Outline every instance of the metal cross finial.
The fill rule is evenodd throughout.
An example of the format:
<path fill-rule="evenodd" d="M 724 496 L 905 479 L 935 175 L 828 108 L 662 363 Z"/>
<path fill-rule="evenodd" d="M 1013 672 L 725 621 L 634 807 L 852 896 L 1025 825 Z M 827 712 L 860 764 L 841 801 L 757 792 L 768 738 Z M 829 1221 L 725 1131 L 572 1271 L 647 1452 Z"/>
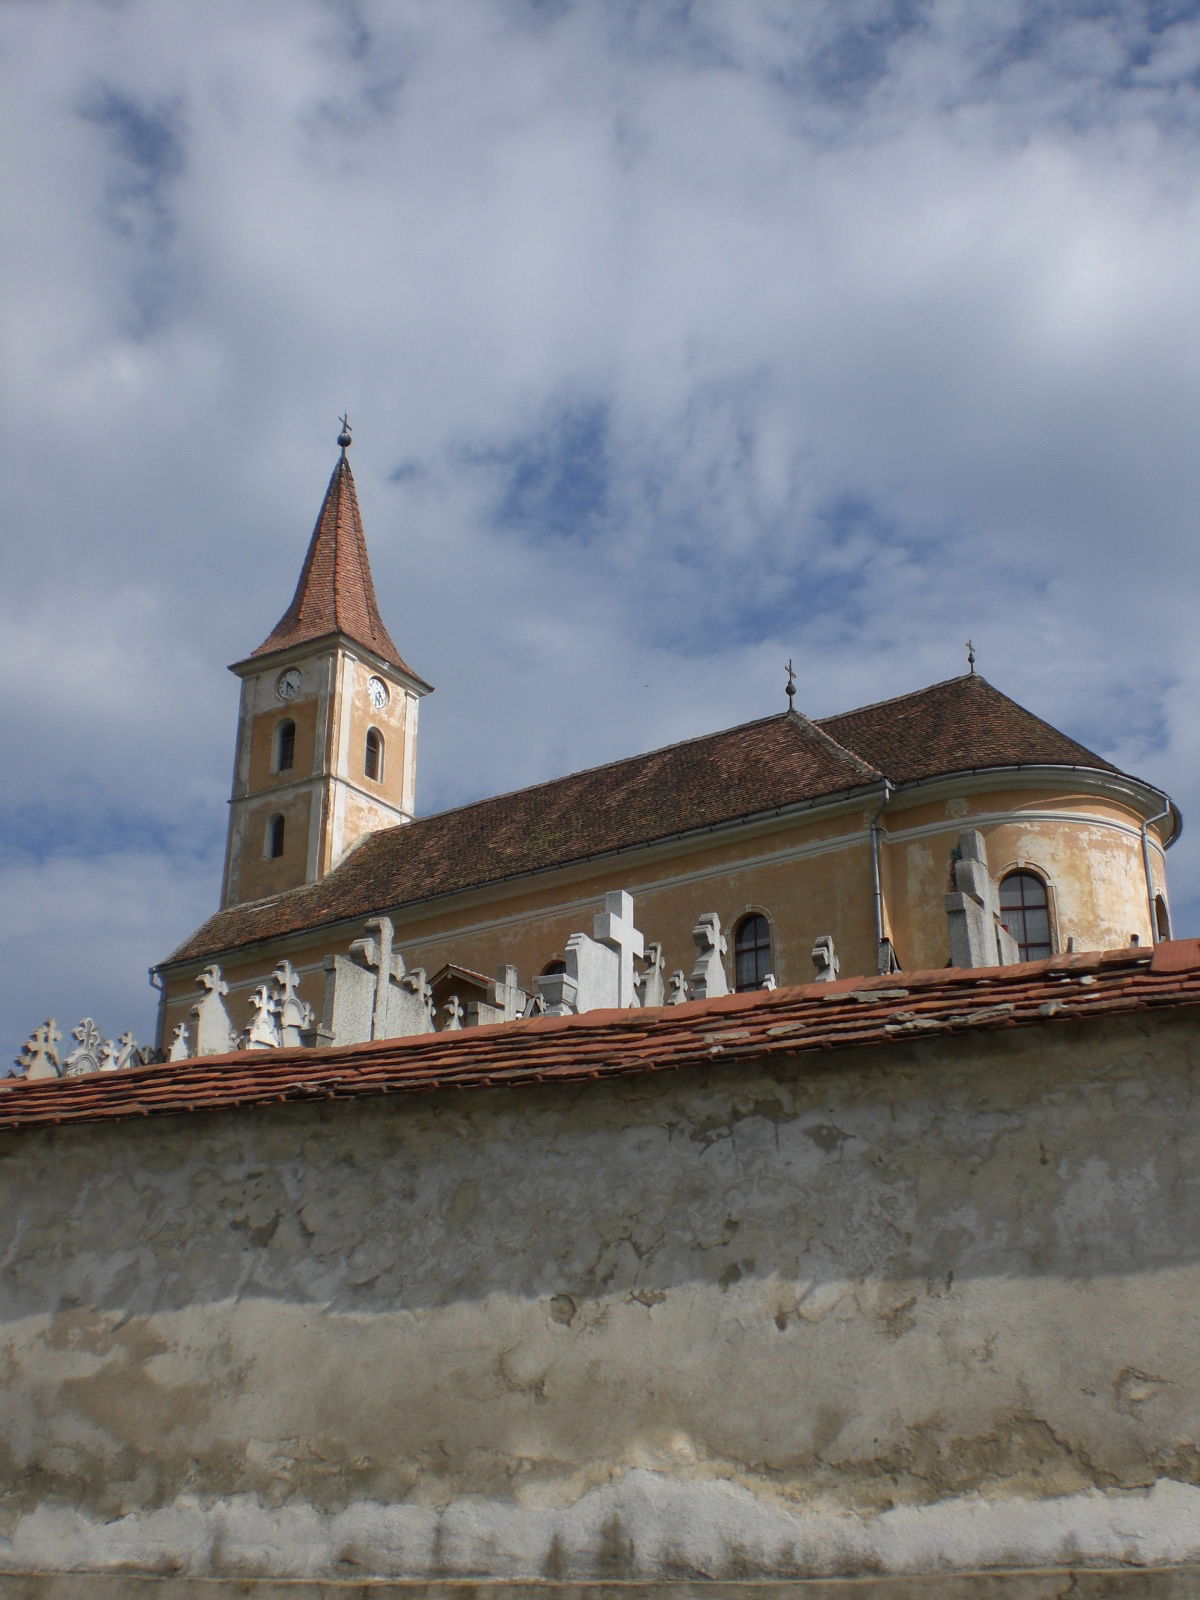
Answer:
<path fill-rule="evenodd" d="M 794 711 L 794 699 L 796 691 L 796 685 L 794 675 L 794 670 L 792 662 L 790 658 L 786 668 L 788 676 L 786 688 L 786 692 L 788 699 L 788 707 L 789 711 Z"/>
<path fill-rule="evenodd" d="M 968 664 L 970 673 L 974 675 L 975 669 L 975 649 L 972 640 L 968 639 L 966 643 Z"/>
<path fill-rule="evenodd" d="M 341 425 L 341 430 L 337 441 L 343 452 L 351 445 L 351 430 L 347 414 L 343 414 L 339 420 Z"/>

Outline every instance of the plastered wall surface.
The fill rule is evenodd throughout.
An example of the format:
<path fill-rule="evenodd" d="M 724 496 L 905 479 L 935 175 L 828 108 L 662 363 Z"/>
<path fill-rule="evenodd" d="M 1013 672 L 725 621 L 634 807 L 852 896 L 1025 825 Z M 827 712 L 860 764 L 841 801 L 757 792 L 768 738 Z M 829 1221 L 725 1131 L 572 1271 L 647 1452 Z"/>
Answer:
<path fill-rule="evenodd" d="M 1135 1022 L 1064 1026 L 766 1064 L 725 1064 L 649 1079 L 306 1106 L 5 1135 L 0 1143 L 4 1387 L 0 1401 L 0 1594 L 59 1595 L 48 1574 L 137 1571 L 164 1593 L 347 1594 L 374 1579 L 405 1578 L 424 1594 L 551 1592 L 655 1595 L 985 1596 L 1170 1596 L 1200 1593 L 1200 1250 L 1195 1023 L 1150 1016 Z"/>

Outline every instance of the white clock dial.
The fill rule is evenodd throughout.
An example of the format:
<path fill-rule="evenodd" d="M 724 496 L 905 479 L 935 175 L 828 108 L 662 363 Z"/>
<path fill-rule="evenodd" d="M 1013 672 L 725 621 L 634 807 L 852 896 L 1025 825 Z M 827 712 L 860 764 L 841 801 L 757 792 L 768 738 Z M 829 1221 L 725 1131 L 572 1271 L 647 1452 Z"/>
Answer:
<path fill-rule="evenodd" d="M 299 691 L 302 683 L 302 676 L 299 670 L 294 667 L 281 673 L 276 683 L 276 693 L 281 700 L 289 700 L 295 697 Z"/>
<path fill-rule="evenodd" d="M 388 687 L 380 678 L 373 676 L 368 680 L 368 692 L 372 706 L 377 710 L 381 710 L 388 702 L 390 698 Z"/>

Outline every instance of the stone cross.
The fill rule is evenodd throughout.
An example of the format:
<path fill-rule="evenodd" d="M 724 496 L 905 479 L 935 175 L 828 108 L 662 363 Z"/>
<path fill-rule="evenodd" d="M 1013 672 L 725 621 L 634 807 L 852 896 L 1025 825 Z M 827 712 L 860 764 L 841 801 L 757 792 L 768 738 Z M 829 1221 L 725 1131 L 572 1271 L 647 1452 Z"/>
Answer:
<path fill-rule="evenodd" d="M 485 1025 L 518 1019 L 525 1015 L 530 1001 L 530 995 L 518 985 L 518 968 L 506 964 L 498 969 L 496 979 L 488 983 L 485 1000 L 469 1000 L 467 1006 L 467 1021 L 470 1026 Z"/>
<path fill-rule="evenodd" d="M 461 1031 L 463 1027 L 463 1021 L 464 1009 L 460 997 L 456 994 L 452 994 L 449 1000 L 443 1007 L 447 1017 L 442 1031 Z"/>
<path fill-rule="evenodd" d="M 315 1036 L 320 1043 L 340 1045 L 434 1031 L 432 995 L 424 967 L 407 972 L 403 956 L 394 949 L 394 930 L 390 919 L 379 917 L 367 920 L 368 935 L 351 943 L 349 957 L 334 955 L 325 959 L 326 982 L 321 1025 Z"/>
<path fill-rule="evenodd" d="M 63 1077 L 87 1075 L 100 1070 L 106 1046 L 92 1018 L 84 1018 L 72 1031 L 72 1036 L 77 1042 L 76 1048 L 69 1053 L 63 1067 Z"/>
<path fill-rule="evenodd" d="M 639 1005 L 634 970 L 634 956 L 643 956 L 644 944 L 643 936 L 634 924 L 634 898 L 626 891 L 613 891 L 606 894 L 604 911 L 595 915 L 593 933 L 594 940 L 615 951 L 618 957 L 618 979 L 616 1005 L 621 1009 Z"/>
<path fill-rule="evenodd" d="M 196 1020 L 196 1056 L 223 1054 L 236 1049 L 237 1036 L 224 1002 L 224 997 L 228 992 L 228 985 L 222 977 L 220 967 L 214 964 L 207 968 L 197 976 L 196 983 L 205 992 L 190 1013 Z"/>
<path fill-rule="evenodd" d="M 657 941 L 652 941 L 645 946 L 644 964 L 637 980 L 640 1004 L 644 1007 L 657 1007 L 665 1004 L 665 957 L 661 944 Z"/>
<path fill-rule="evenodd" d="M 671 973 L 669 981 L 669 989 L 665 1003 L 671 1007 L 688 1002 L 688 986 L 686 974 L 682 969 L 678 969 Z"/>
<path fill-rule="evenodd" d="M 252 1017 L 246 1034 L 245 1047 L 249 1049 L 276 1049 L 281 1042 L 278 1021 L 278 1004 L 272 986 L 263 982 L 255 988 L 251 997 Z"/>
<path fill-rule="evenodd" d="M 705 912 L 691 931 L 698 952 L 691 976 L 691 995 L 693 999 L 714 998 L 728 994 L 729 990 L 722 959 L 727 951 L 727 940 L 721 929 L 719 914 Z"/>
<path fill-rule="evenodd" d="M 825 934 L 818 937 L 814 943 L 811 953 L 811 957 L 815 971 L 815 982 L 831 982 L 837 979 L 840 969 L 840 963 L 836 954 L 832 935 Z"/>
<path fill-rule="evenodd" d="M 117 1041 L 117 1070 L 130 1070 L 147 1064 L 146 1055 L 138 1045 L 130 1030 L 126 1030 Z"/>
<path fill-rule="evenodd" d="M 168 1061 L 175 1061 L 191 1059 L 191 1054 L 186 1023 L 181 1022 L 175 1026 L 168 1056 Z"/>
<path fill-rule="evenodd" d="M 62 1064 L 55 1048 L 62 1038 L 54 1018 L 48 1018 L 44 1023 L 35 1028 L 14 1064 L 23 1070 L 23 1076 L 30 1081 L 62 1076 Z"/>
<path fill-rule="evenodd" d="M 277 963 L 272 976 L 278 992 L 277 996 L 280 1043 L 285 1048 L 301 1046 L 305 1042 L 303 1036 L 312 1026 L 314 1020 L 312 1007 L 298 996 L 299 975 L 291 962 L 285 959 Z"/>
<path fill-rule="evenodd" d="M 102 1043 L 98 1070 L 102 1072 L 115 1072 L 122 1069 L 121 1052 L 117 1044 L 112 1039 Z"/>
<path fill-rule="evenodd" d="M 998 898 L 988 869 L 983 838 L 979 830 L 967 830 L 959 836 L 953 867 L 955 889 L 944 896 L 944 906 L 948 923 L 950 964 L 955 967 L 984 967 L 1018 961 L 1019 952 L 1015 941 L 1000 921 Z"/>
<path fill-rule="evenodd" d="M 777 988 L 777 982 L 773 973 L 768 973 L 762 981 L 761 988 L 765 990 L 772 991 Z"/>

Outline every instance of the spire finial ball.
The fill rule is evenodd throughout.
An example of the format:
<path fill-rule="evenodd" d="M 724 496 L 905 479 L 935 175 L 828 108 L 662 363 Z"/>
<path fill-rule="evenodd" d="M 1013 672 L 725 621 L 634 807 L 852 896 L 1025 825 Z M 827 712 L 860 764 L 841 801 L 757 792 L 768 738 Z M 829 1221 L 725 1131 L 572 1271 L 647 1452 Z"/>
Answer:
<path fill-rule="evenodd" d="M 347 415 L 343 413 L 343 416 L 339 419 L 341 424 L 341 431 L 338 436 L 337 443 L 343 451 L 349 448 L 352 441 L 351 436 L 351 431 Z"/>

